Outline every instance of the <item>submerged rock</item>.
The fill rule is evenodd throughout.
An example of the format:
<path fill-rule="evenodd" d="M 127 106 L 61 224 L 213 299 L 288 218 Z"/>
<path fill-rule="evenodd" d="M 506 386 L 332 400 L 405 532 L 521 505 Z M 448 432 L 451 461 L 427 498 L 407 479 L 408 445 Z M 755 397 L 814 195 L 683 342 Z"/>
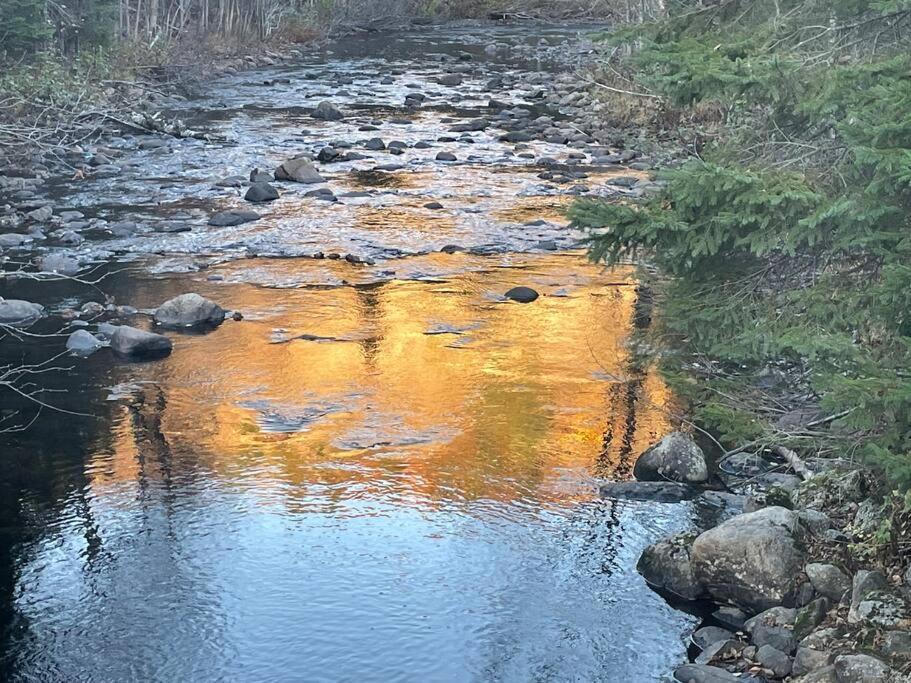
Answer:
<path fill-rule="evenodd" d="M 85 356 L 89 355 L 103 346 L 103 342 L 87 331 L 85 330 L 76 330 L 67 338 L 66 348 L 72 353 Z"/>
<path fill-rule="evenodd" d="M 21 300 L 9 299 L 7 300 L 0 300 L 0 324 L 21 327 L 28 326 L 45 316 L 45 308 L 39 304 Z"/>
<path fill-rule="evenodd" d="M 638 459 L 634 467 L 634 476 L 641 481 L 672 481 L 691 484 L 704 483 L 708 478 L 708 471 L 704 455 L 701 449 L 689 435 L 679 432 L 673 432 L 643 453 Z"/>
<path fill-rule="evenodd" d="M 528 287 L 523 286 L 519 286 L 511 289 L 505 293 L 505 298 L 521 303 L 530 303 L 535 301 L 540 295 L 534 290 Z"/>
<path fill-rule="evenodd" d="M 648 482 L 627 481 L 623 482 L 611 482 L 604 484 L 600 487 L 600 494 L 602 498 L 665 503 L 677 503 L 693 498 L 700 493 L 698 489 L 685 484 L 673 482 Z"/>
<path fill-rule="evenodd" d="M 312 114 L 313 118 L 326 121 L 337 121 L 344 118 L 344 113 L 329 101 L 320 102 Z"/>
<path fill-rule="evenodd" d="M 794 596 L 805 561 L 802 532 L 796 513 L 781 507 L 771 507 L 737 516 L 699 535 L 693 543 L 691 555 L 695 575 L 716 600 L 732 603 L 749 611 L 760 611 L 785 603 Z"/>
<path fill-rule="evenodd" d="M 274 175 L 277 180 L 291 181 L 306 184 L 316 184 L 325 182 L 325 180 L 319 173 L 309 158 L 305 157 L 297 157 L 286 161 L 277 168 Z"/>
<path fill-rule="evenodd" d="M 72 276 L 77 274 L 81 268 L 78 260 L 69 256 L 62 254 L 50 254 L 39 259 L 38 266 L 39 270 L 46 273 L 54 273 L 66 276 Z"/>
<path fill-rule="evenodd" d="M 259 214 L 253 211 L 231 210 L 220 212 L 212 216 L 208 221 L 208 225 L 216 227 L 230 227 L 257 220 L 261 217 Z"/>
<path fill-rule="evenodd" d="M 173 345 L 170 339 L 162 335 L 149 332 L 125 325 L 117 327 L 111 336 L 110 345 L 115 352 L 128 357 L 139 359 L 149 359 L 167 356 L 172 351 Z"/>
<path fill-rule="evenodd" d="M 195 293 L 187 293 L 174 298 L 162 304 L 156 311 L 153 318 L 156 323 L 163 326 L 173 328 L 182 328 L 204 326 L 216 326 L 222 323 L 225 317 L 225 311 L 214 302 Z"/>

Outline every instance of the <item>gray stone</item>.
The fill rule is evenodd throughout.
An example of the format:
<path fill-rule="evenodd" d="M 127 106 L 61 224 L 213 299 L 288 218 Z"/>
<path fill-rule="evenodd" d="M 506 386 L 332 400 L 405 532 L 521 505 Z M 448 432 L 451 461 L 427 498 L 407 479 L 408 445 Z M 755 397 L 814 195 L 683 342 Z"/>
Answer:
<path fill-rule="evenodd" d="M 723 669 L 711 666 L 698 664 L 687 664 L 676 669 L 674 673 L 674 678 L 681 683 L 743 683 L 743 679 L 729 673 Z"/>
<path fill-rule="evenodd" d="M 794 634 L 792 627 L 797 615 L 797 610 L 778 606 L 767 610 L 748 620 L 745 625 L 745 629 L 751 636 L 753 643 L 758 646 L 769 645 L 788 654 L 793 653 L 797 645 L 797 639 Z"/>
<path fill-rule="evenodd" d="M 886 681 L 891 672 L 890 668 L 882 661 L 872 656 L 861 654 L 843 655 L 836 657 L 834 665 L 838 683 L 877 683 Z"/>
<path fill-rule="evenodd" d="M 811 672 L 798 678 L 792 678 L 792 683 L 838 683 L 838 681 L 834 665 L 830 665 Z"/>
<path fill-rule="evenodd" d="M 505 294 L 505 298 L 521 303 L 530 303 L 535 301 L 539 296 L 536 291 L 528 287 L 519 286 L 508 290 Z"/>
<path fill-rule="evenodd" d="M 695 645 L 701 649 L 704 649 L 716 642 L 732 639 L 735 635 L 729 630 L 715 626 L 707 626 L 697 630 L 692 636 L 692 640 Z"/>
<path fill-rule="evenodd" d="M 699 664 L 710 664 L 716 660 L 728 660 L 739 656 L 746 647 L 744 642 L 734 639 L 725 639 L 727 640 L 717 641 L 709 645 L 695 658 L 694 663 Z"/>
<path fill-rule="evenodd" d="M 877 591 L 888 590 L 889 586 L 885 577 L 882 573 L 877 571 L 860 570 L 854 575 L 852 586 L 851 605 L 848 616 L 848 622 L 852 624 L 860 623 L 861 619 L 857 612 L 860 603 L 870 594 Z"/>
<path fill-rule="evenodd" d="M 730 606 L 723 606 L 712 612 L 712 617 L 722 625 L 732 630 L 737 631 L 744 630 L 748 615 L 738 608 Z"/>
<path fill-rule="evenodd" d="M 799 641 L 808 635 L 825 620 L 830 606 L 828 598 L 821 597 L 814 600 L 799 610 L 794 623 L 794 635 Z"/>
<path fill-rule="evenodd" d="M 0 234 L 0 248 L 14 248 L 22 246 L 33 241 L 33 237 L 29 235 L 14 233 L 6 233 L 4 234 Z"/>
<path fill-rule="evenodd" d="M 798 512 L 799 519 L 805 528 L 814 535 L 818 536 L 822 536 L 832 525 L 831 519 L 824 513 L 817 510 L 809 509 L 803 509 Z"/>
<path fill-rule="evenodd" d="M 882 654 L 888 657 L 904 660 L 911 660 L 911 632 L 905 631 L 891 631 L 884 634 L 881 650 Z"/>
<path fill-rule="evenodd" d="M 634 467 L 634 476 L 641 481 L 672 481 L 690 484 L 704 483 L 708 478 L 708 470 L 703 452 L 689 435 L 679 432 L 673 432 L 640 455 Z"/>
<path fill-rule="evenodd" d="M 21 327 L 27 327 L 43 317 L 45 313 L 44 307 L 38 304 L 22 300 L 8 299 L 0 299 L 0 324 Z"/>
<path fill-rule="evenodd" d="M 457 160 L 457 156 L 450 152 L 442 151 L 436 155 L 436 160 L 439 161 L 453 162 Z"/>
<path fill-rule="evenodd" d="M 853 610 L 855 618 L 855 623 L 867 623 L 880 628 L 897 629 L 911 629 L 911 609 L 904 598 L 891 590 L 869 592 Z"/>
<path fill-rule="evenodd" d="M 275 176 L 276 180 L 290 181 L 306 184 L 317 184 L 327 182 L 319 173 L 308 157 L 297 157 L 284 162 L 275 171 Z"/>
<path fill-rule="evenodd" d="M 275 188 L 267 183 L 254 183 L 247 191 L 244 197 L 246 201 L 257 203 L 273 201 L 279 198 L 279 193 Z"/>
<path fill-rule="evenodd" d="M 103 342 L 87 331 L 81 329 L 75 331 L 68 337 L 66 345 L 67 350 L 77 355 L 89 355 L 101 347 Z"/>
<path fill-rule="evenodd" d="M 320 102 L 312 114 L 313 118 L 326 121 L 337 121 L 344 118 L 344 114 L 334 105 L 328 101 Z"/>
<path fill-rule="evenodd" d="M 195 293 L 188 293 L 176 297 L 162 304 L 156 311 L 154 315 L 154 321 L 160 325 L 172 328 L 181 328 L 203 326 L 216 326 L 224 321 L 225 311 L 214 302 Z"/>
<path fill-rule="evenodd" d="M 452 87 L 456 87 L 462 84 L 463 80 L 462 76 L 458 74 L 445 74 L 447 75 L 440 76 L 437 80 L 438 83 L 442 85 Z"/>
<path fill-rule="evenodd" d="M 698 494 L 699 490 L 689 485 L 673 482 L 647 482 L 626 481 L 622 482 L 612 482 L 604 484 L 600 487 L 600 494 L 602 498 L 611 498 L 615 499 L 667 503 L 677 503 L 691 499 Z"/>
<path fill-rule="evenodd" d="M 49 206 L 43 206 L 31 211 L 26 214 L 30 219 L 36 222 L 44 222 L 49 220 L 53 215 L 53 209 Z"/>
<path fill-rule="evenodd" d="M 637 570 L 650 585 L 659 590 L 665 591 L 687 600 L 694 600 L 700 597 L 705 591 L 694 575 L 690 561 L 689 548 L 690 537 L 685 534 L 660 541 L 647 547 L 643 552 L 637 564 Z"/>
<path fill-rule="evenodd" d="M 796 591 L 805 561 L 802 532 L 796 513 L 780 507 L 770 507 L 762 510 L 737 516 L 701 534 L 695 541 L 691 550 L 692 563 L 696 576 L 716 600 L 732 603 L 749 611 L 758 611 L 788 602 Z"/>
<path fill-rule="evenodd" d="M 148 359 L 162 357 L 170 354 L 173 347 L 171 340 L 162 335 L 149 332 L 128 326 L 119 326 L 111 336 L 110 345 L 114 351 L 125 356 L 140 359 Z"/>
<path fill-rule="evenodd" d="M 216 227 L 230 227 L 257 220 L 261 217 L 258 213 L 252 211 L 231 210 L 220 212 L 212 216 L 208 221 L 208 225 Z"/>
<path fill-rule="evenodd" d="M 816 592 L 837 604 L 851 588 L 851 579 L 835 565 L 822 563 L 811 563 L 805 566 L 805 571 Z"/>
<path fill-rule="evenodd" d="M 77 274 L 80 269 L 80 264 L 78 260 L 69 256 L 62 254 L 50 254 L 39 259 L 37 264 L 40 271 L 47 273 L 54 273 L 67 276 L 72 276 Z"/>
<path fill-rule="evenodd" d="M 793 675 L 803 675 L 831 665 L 834 660 L 834 656 L 831 652 L 817 650 L 807 647 L 797 647 L 792 669 Z"/>
<path fill-rule="evenodd" d="M 758 648 L 756 656 L 756 660 L 762 667 L 771 671 L 775 677 L 783 678 L 789 675 L 792 669 L 792 661 L 789 655 L 769 645 L 764 645 Z"/>

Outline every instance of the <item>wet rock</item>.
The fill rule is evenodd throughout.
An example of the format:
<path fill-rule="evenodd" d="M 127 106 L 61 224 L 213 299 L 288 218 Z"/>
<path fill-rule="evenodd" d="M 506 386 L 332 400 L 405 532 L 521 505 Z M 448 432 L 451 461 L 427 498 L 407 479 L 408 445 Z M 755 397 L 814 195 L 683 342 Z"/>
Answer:
<path fill-rule="evenodd" d="M 694 660 L 694 664 L 706 665 L 718 660 L 729 660 L 737 657 L 742 653 L 746 646 L 743 642 L 736 639 L 726 639 L 728 640 L 718 641 L 710 645 L 701 652 Z"/>
<path fill-rule="evenodd" d="M 97 302 L 89 301 L 84 304 L 80 309 L 81 315 L 90 317 L 94 317 L 103 314 L 105 309 L 103 305 Z"/>
<path fill-rule="evenodd" d="M 837 604 L 851 588 L 851 581 L 846 574 L 834 565 L 821 563 L 810 563 L 805 567 L 805 571 L 816 592 Z"/>
<path fill-rule="evenodd" d="M 792 653 L 796 649 L 797 639 L 793 631 L 793 627 L 797 614 L 797 610 L 778 606 L 771 608 L 746 621 L 744 629 L 751 635 L 753 643 L 758 646 L 769 645 L 788 654 Z"/>
<path fill-rule="evenodd" d="M 242 176 L 236 175 L 234 176 L 228 176 L 213 183 L 215 187 L 239 188 L 244 186 L 249 181 Z"/>
<path fill-rule="evenodd" d="M 149 332 L 128 326 L 118 326 L 111 336 L 110 345 L 115 352 L 128 357 L 139 359 L 149 359 L 162 357 L 170 354 L 173 347 L 171 340 L 162 335 Z"/>
<path fill-rule="evenodd" d="M 758 650 L 756 654 L 756 660 L 762 667 L 771 671 L 776 678 L 783 678 L 789 675 L 792 669 L 792 661 L 789 655 L 769 645 L 762 645 Z"/>
<path fill-rule="evenodd" d="M 712 616 L 717 622 L 730 629 L 736 631 L 744 630 L 748 615 L 738 608 L 730 606 L 722 606 L 713 612 Z"/>
<path fill-rule="evenodd" d="M 109 341 L 120 326 L 106 322 L 98 323 L 96 330 L 96 336 L 105 341 Z"/>
<path fill-rule="evenodd" d="M 369 150 L 378 151 L 385 150 L 386 146 L 385 142 L 381 138 L 375 137 L 377 138 L 372 138 L 365 143 L 365 148 Z"/>
<path fill-rule="evenodd" d="M 129 237 L 135 234 L 139 231 L 140 227 L 136 222 L 127 220 L 117 221 L 107 224 L 107 231 L 116 237 Z"/>
<path fill-rule="evenodd" d="M 453 162 L 457 160 L 457 156 L 450 152 L 442 151 L 436 155 L 436 160 L 439 161 Z"/>
<path fill-rule="evenodd" d="M 27 217 L 36 222 L 47 222 L 53 215 L 53 209 L 49 206 L 43 206 L 26 213 Z"/>
<path fill-rule="evenodd" d="M 533 137 L 530 133 L 522 131 L 511 131 L 500 137 L 500 141 L 512 143 L 527 142 L 531 141 Z"/>
<path fill-rule="evenodd" d="M 257 203 L 273 201 L 279 198 L 279 193 L 275 188 L 267 183 L 255 183 L 249 188 L 244 197 L 246 201 Z"/>
<path fill-rule="evenodd" d="M 451 254 L 459 252 L 464 252 L 465 248 L 459 245 L 455 245 L 449 244 L 450 245 L 445 245 L 439 250 L 443 253 Z"/>
<path fill-rule="evenodd" d="M 0 299 L 0 324 L 8 325 L 16 327 L 27 327 L 45 316 L 45 308 L 39 304 L 22 300 L 8 299 Z"/>
<path fill-rule="evenodd" d="M 268 183 L 273 181 L 274 179 L 273 175 L 265 171 L 261 171 L 259 168 L 252 170 L 249 176 L 249 182 L 254 183 Z"/>
<path fill-rule="evenodd" d="M 834 665 L 838 683 L 877 683 L 887 681 L 891 671 L 890 667 L 880 660 L 872 656 L 861 654 L 843 655 L 836 657 Z"/>
<path fill-rule="evenodd" d="M 452 87 L 456 87 L 462 84 L 464 78 L 459 74 L 448 74 L 438 77 L 437 82 L 441 85 Z"/>
<path fill-rule="evenodd" d="M 715 626 L 708 626 L 698 629 L 693 635 L 692 640 L 695 645 L 703 650 L 714 643 L 734 638 L 734 633 L 726 629 Z"/>
<path fill-rule="evenodd" d="M 528 287 L 523 286 L 519 286 L 508 290 L 505 294 L 505 298 L 521 303 L 530 303 L 535 301 L 540 295 L 534 290 Z"/>
<path fill-rule="evenodd" d="M 47 273 L 56 273 L 61 275 L 70 276 L 76 275 L 80 269 L 80 264 L 78 260 L 69 256 L 62 254 L 50 254 L 39 259 L 37 264 L 40 271 Z"/>
<path fill-rule="evenodd" d="M 184 328 L 204 326 L 216 326 L 223 322 L 225 317 L 225 311 L 214 302 L 195 293 L 188 293 L 176 297 L 162 304 L 156 311 L 153 318 L 156 323 L 165 327 L 174 328 Z"/>
<path fill-rule="evenodd" d="M 729 673 L 723 669 L 712 666 L 700 664 L 687 664 L 675 670 L 674 674 L 674 678 L 681 683 L 743 683 L 743 679 Z"/>
<path fill-rule="evenodd" d="M 424 205 L 424 208 L 431 210 L 440 210 L 444 208 L 442 204 L 438 202 L 429 202 Z"/>
<path fill-rule="evenodd" d="M 664 503 L 677 503 L 694 498 L 700 491 L 690 485 L 674 482 L 650 482 L 624 481 L 603 484 L 600 488 L 600 494 L 602 498 Z"/>
<path fill-rule="evenodd" d="M 154 232 L 164 234 L 174 234 L 186 232 L 190 232 L 192 230 L 191 226 L 185 223 L 177 221 L 166 221 L 155 224 L 153 228 Z"/>
<path fill-rule="evenodd" d="M 634 467 L 634 476 L 641 481 L 672 481 L 691 484 L 704 483 L 708 478 L 708 472 L 704 454 L 701 449 L 689 435 L 679 432 L 673 432 L 640 455 Z"/>
<path fill-rule="evenodd" d="M 217 213 L 209 219 L 208 225 L 216 227 L 228 227 L 240 225 L 244 223 L 251 222 L 259 219 L 260 215 L 257 212 L 237 210 L 230 210 Z"/>
<path fill-rule="evenodd" d="M 704 594 L 704 588 L 694 573 L 691 563 L 689 545 L 692 537 L 686 535 L 679 535 L 648 546 L 643 552 L 637 564 L 637 570 L 649 584 L 659 590 L 665 591 L 687 600 L 695 600 Z"/>
<path fill-rule="evenodd" d="M 691 553 L 696 576 L 716 600 L 730 602 L 747 610 L 759 611 L 784 603 L 792 597 L 805 563 L 802 533 L 796 514 L 782 507 L 770 507 L 756 512 L 739 515 L 700 535 L 694 542 Z"/>
<path fill-rule="evenodd" d="M 317 160 L 324 163 L 329 163 L 340 160 L 340 152 L 333 147 L 329 146 L 321 149 L 317 156 Z"/>
<path fill-rule="evenodd" d="M 313 118 L 326 121 L 336 121 L 344 119 L 344 114 L 334 105 L 328 101 L 324 101 L 319 103 L 313 113 L 311 114 Z"/>
<path fill-rule="evenodd" d="M 455 125 L 449 128 L 451 132 L 479 132 L 484 130 L 490 126 L 490 122 L 486 119 L 478 118 L 466 122 Z"/>
<path fill-rule="evenodd" d="M 306 184 L 316 184 L 325 182 L 325 179 L 320 175 L 315 167 L 309 159 L 305 157 L 296 157 L 285 162 L 277 168 L 274 175 L 277 180 L 291 181 Z"/>
<path fill-rule="evenodd" d="M 13 233 L 7 233 L 5 234 L 0 234 L 0 248 L 15 248 L 20 247 L 33 241 L 33 238 L 29 235 Z"/>
<path fill-rule="evenodd" d="M 103 342 L 87 331 L 80 329 L 72 333 L 68 338 L 66 344 L 66 348 L 72 353 L 79 355 L 89 355 L 103 346 Z"/>
<path fill-rule="evenodd" d="M 547 251 L 557 251 L 558 247 L 557 243 L 553 240 L 545 240 L 537 243 L 536 248 Z"/>

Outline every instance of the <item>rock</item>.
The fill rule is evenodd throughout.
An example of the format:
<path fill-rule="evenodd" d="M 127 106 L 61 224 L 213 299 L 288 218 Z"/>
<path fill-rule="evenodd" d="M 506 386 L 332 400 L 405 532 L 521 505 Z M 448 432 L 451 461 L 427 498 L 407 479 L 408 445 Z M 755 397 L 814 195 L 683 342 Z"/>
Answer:
<path fill-rule="evenodd" d="M 792 669 L 792 661 L 789 655 L 769 645 L 762 645 L 758 650 L 756 654 L 756 660 L 762 667 L 771 671 L 776 678 L 783 678 L 789 675 Z"/>
<path fill-rule="evenodd" d="M 834 655 L 829 652 L 816 650 L 808 647 L 801 646 L 797 648 L 792 668 L 793 675 L 803 675 L 811 672 L 831 665 L 834 660 Z"/>
<path fill-rule="evenodd" d="M 479 132 L 485 130 L 490 124 L 488 120 L 481 118 L 477 118 L 464 123 L 456 124 L 450 128 L 450 132 Z"/>
<path fill-rule="evenodd" d="M 452 87 L 456 87 L 462 84 L 463 80 L 462 76 L 458 74 L 448 74 L 438 77 L 437 82 L 441 85 Z"/>
<path fill-rule="evenodd" d="M 800 646 L 820 651 L 829 649 L 835 640 L 843 634 L 841 628 L 835 628 L 830 627 L 826 628 L 819 628 L 800 641 Z"/>
<path fill-rule="evenodd" d="M 794 635 L 798 640 L 802 640 L 814 630 L 825 620 L 830 606 L 828 598 L 821 597 L 814 600 L 799 610 L 794 623 Z"/>
<path fill-rule="evenodd" d="M 431 210 L 440 210 L 444 208 L 442 204 L 438 202 L 429 202 L 424 205 L 424 208 Z"/>
<path fill-rule="evenodd" d="M 80 269 L 80 265 L 77 259 L 61 254 L 50 254 L 39 259 L 38 264 L 39 270 L 46 273 L 56 273 L 61 275 L 70 276 L 76 275 Z"/>
<path fill-rule="evenodd" d="M 500 140 L 504 142 L 516 143 L 523 142 L 528 142 L 533 139 L 531 134 L 523 131 L 512 131 L 500 137 Z"/>
<path fill-rule="evenodd" d="M 722 625 L 734 631 L 739 631 L 744 630 L 747 616 L 743 611 L 738 608 L 729 606 L 723 606 L 712 612 L 712 617 Z"/>
<path fill-rule="evenodd" d="M 208 221 L 208 225 L 218 227 L 230 227 L 257 220 L 261 217 L 258 213 L 250 211 L 230 210 L 220 212 L 212 216 Z"/>
<path fill-rule="evenodd" d="M 340 160 L 341 153 L 331 146 L 329 147 L 325 147 L 321 149 L 317 156 L 317 160 L 321 162 L 328 163 L 339 160 Z"/>
<path fill-rule="evenodd" d="M 262 202 L 274 201 L 279 198 L 279 193 L 275 188 L 267 183 L 255 183 L 249 188 L 244 197 L 246 201 L 257 203 Z"/>
<path fill-rule="evenodd" d="M 508 290 L 505 294 L 505 298 L 521 303 L 530 303 L 535 301 L 539 296 L 536 291 L 528 287 L 519 286 Z"/>
<path fill-rule="evenodd" d="M 824 513 L 817 510 L 809 509 L 803 509 L 798 512 L 799 520 L 807 530 L 814 535 L 818 536 L 822 536 L 832 525 L 831 519 Z"/>
<path fill-rule="evenodd" d="M 874 591 L 866 595 L 852 611 L 855 617 L 855 623 L 867 623 L 880 628 L 897 629 L 911 629 L 911 609 L 902 596 L 892 591 Z M 849 622 L 851 622 L 851 617 L 849 613 Z"/>
<path fill-rule="evenodd" d="M 118 326 L 111 336 L 110 345 L 115 352 L 133 358 L 158 358 L 170 354 L 173 346 L 171 340 L 162 335 L 149 332 L 128 326 Z"/>
<path fill-rule="evenodd" d="M 838 683 L 834 665 L 831 665 L 814 671 L 798 678 L 792 680 L 793 683 Z"/>
<path fill-rule="evenodd" d="M 797 614 L 796 610 L 779 606 L 767 610 L 748 620 L 745 624 L 745 629 L 751 636 L 753 643 L 758 646 L 769 645 L 788 654 L 793 653 L 798 643 L 792 628 Z"/>
<path fill-rule="evenodd" d="M 738 657 L 746 647 L 744 642 L 734 639 L 727 639 L 713 643 L 703 650 L 694 660 L 694 664 L 706 665 L 718 660 L 729 660 Z"/>
<path fill-rule="evenodd" d="M 450 152 L 442 151 L 436 155 L 436 160 L 439 161 L 453 162 L 457 160 L 457 156 Z"/>
<path fill-rule="evenodd" d="M 612 482 L 604 484 L 600 487 L 600 494 L 602 498 L 665 503 L 677 503 L 694 498 L 700 491 L 688 485 L 674 482 L 647 482 L 625 481 L 623 482 Z"/>
<path fill-rule="evenodd" d="M 309 159 L 305 157 L 297 157 L 284 162 L 277 168 L 274 175 L 277 180 L 291 181 L 306 184 L 316 184 L 325 182 L 325 179 L 320 175 L 315 167 Z"/>
<path fill-rule="evenodd" d="M 366 149 L 376 151 L 386 150 L 386 145 L 382 139 L 375 137 L 367 141 L 364 145 Z"/>
<path fill-rule="evenodd" d="M 94 301 L 88 301 L 79 309 L 82 316 L 94 317 L 103 314 L 105 309 L 103 305 Z"/>
<path fill-rule="evenodd" d="M 337 121 L 344 118 L 344 114 L 335 106 L 330 102 L 324 101 L 319 103 L 315 110 L 311 114 L 313 118 L 326 121 Z"/>
<path fill-rule="evenodd" d="M 885 634 L 883 638 L 883 643 L 880 650 L 886 657 L 904 660 L 911 660 L 911 632 L 905 631 L 890 631 Z"/>
<path fill-rule="evenodd" d="M 47 222 L 53 215 L 53 209 L 49 206 L 43 206 L 28 212 L 25 216 L 36 222 Z"/>
<path fill-rule="evenodd" d="M 679 432 L 673 432 L 640 455 L 634 467 L 634 476 L 641 481 L 672 481 L 690 484 L 704 483 L 708 478 L 708 470 L 703 452 L 690 436 Z"/>
<path fill-rule="evenodd" d="M 682 535 L 660 541 L 647 547 L 643 552 L 637 564 L 637 570 L 652 587 L 671 593 L 687 600 L 695 600 L 704 593 L 704 589 L 694 574 L 691 566 L 689 544 L 691 536 Z"/>
<path fill-rule="evenodd" d="M 0 324 L 8 325 L 18 327 L 27 327 L 43 317 L 45 313 L 44 307 L 38 304 L 22 300 L 8 299 L 0 299 Z"/>
<path fill-rule="evenodd" d="M 860 603 L 870 594 L 877 591 L 887 590 L 889 586 L 885 576 L 880 572 L 876 571 L 860 570 L 855 575 L 853 579 L 851 601 L 851 606 L 848 615 L 848 622 L 852 624 L 859 623 L 861 619 L 857 612 Z"/>
<path fill-rule="evenodd" d="M 728 601 L 749 611 L 759 611 L 784 603 L 791 599 L 799 583 L 799 578 L 805 562 L 802 533 L 796 513 L 780 507 L 771 507 L 737 516 L 703 533 L 695 540 L 691 552 L 693 566 L 696 576 L 717 601 Z"/>
<path fill-rule="evenodd" d="M 68 338 L 66 344 L 66 348 L 72 353 L 79 355 L 89 355 L 101 347 L 103 342 L 87 331 L 80 329 L 72 333 Z"/>
<path fill-rule="evenodd" d="M 212 301 L 195 293 L 188 293 L 176 297 L 162 304 L 156 311 L 153 318 L 156 323 L 163 326 L 173 328 L 182 328 L 204 326 L 216 326 L 222 323 L 225 317 L 225 311 Z"/>
<path fill-rule="evenodd" d="M 676 669 L 674 673 L 674 678 L 681 683 L 743 683 L 743 679 L 733 675 L 721 668 L 699 664 L 687 664 Z"/>
<path fill-rule="evenodd" d="M 805 566 L 805 571 L 816 592 L 820 595 L 826 597 L 834 603 L 839 603 L 844 595 L 851 589 L 851 581 L 847 575 L 834 565 L 822 563 L 811 563 Z"/>
<path fill-rule="evenodd" d="M 843 655 L 836 657 L 834 665 L 838 683 L 877 683 L 886 681 L 891 672 L 890 668 L 882 661 L 872 656 L 861 654 Z"/>
<path fill-rule="evenodd" d="M 716 642 L 728 640 L 733 638 L 734 634 L 729 630 L 715 626 L 709 626 L 698 629 L 693 635 L 692 640 L 695 645 L 701 649 L 705 649 Z"/>
<path fill-rule="evenodd" d="M 102 339 L 108 341 L 110 340 L 119 327 L 110 323 L 104 322 L 98 324 L 96 331 L 97 336 Z"/>
<path fill-rule="evenodd" d="M 22 246 L 33 241 L 33 238 L 29 235 L 14 233 L 6 233 L 4 234 L 0 234 L 0 248 L 14 248 Z"/>
<path fill-rule="evenodd" d="M 249 176 L 249 182 L 254 183 L 268 183 L 273 181 L 274 179 L 273 175 L 265 171 L 261 171 L 261 170 L 257 168 L 252 170 Z"/>

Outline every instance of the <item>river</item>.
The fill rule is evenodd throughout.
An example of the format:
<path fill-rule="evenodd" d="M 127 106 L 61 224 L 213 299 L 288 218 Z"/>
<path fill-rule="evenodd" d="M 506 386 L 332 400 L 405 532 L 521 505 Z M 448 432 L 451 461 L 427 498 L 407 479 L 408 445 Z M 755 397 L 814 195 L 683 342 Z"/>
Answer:
<path fill-rule="evenodd" d="M 158 148 L 130 135 L 107 141 L 118 172 L 49 184 L 56 207 L 85 214 L 84 242 L 67 250 L 107 276 L 94 288 L 68 282 L 13 282 L 0 285 L 0 295 L 42 301 L 54 314 L 37 331 L 61 326 L 61 314 L 103 294 L 143 311 L 192 290 L 244 315 L 206 334 L 175 334 L 171 356 L 151 363 L 123 362 L 104 349 L 86 359 L 60 358 L 61 370 L 42 376 L 43 401 L 71 412 L 44 409 L 26 431 L 0 434 L 0 679 L 18 681 L 654 681 L 683 661 L 695 618 L 672 609 L 639 578 L 634 564 L 646 544 L 690 526 L 698 513 L 691 506 L 599 501 L 598 480 L 629 477 L 635 456 L 670 430 L 671 395 L 656 372 L 635 361 L 627 342 L 635 327 L 637 290 L 633 269 L 607 270 L 587 262 L 578 234 L 567 228 L 561 211 L 574 196 L 636 171 L 611 169 L 566 157 L 579 149 L 536 137 L 521 145 L 502 141 L 496 127 L 463 135 L 448 132 L 453 124 L 488 114 L 490 98 L 559 119 L 535 100 L 550 74 L 585 58 L 584 27 L 428 27 L 415 32 L 354 37 L 307 53 L 295 63 L 213 79 L 200 95 L 170 107 L 190 125 L 226 141 L 167 140 Z M 319 165 L 338 201 L 305 195 L 313 187 L 285 184 L 261 220 L 233 227 L 207 227 L 206 217 L 223 208 L 249 208 L 238 190 L 212 181 L 258 168 L 269 170 L 296 153 L 317 151 L 328 144 L 364 157 Z M 2 341 L 3 364 L 59 353 L 65 337 Z M 546 157 L 579 167 L 574 182 L 548 182 L 537 162 Z M 309 114 L 324 99 L 347 112 L 340 122 L 316 121 Z M 373 136 L 405 142 L 402 154 L 365 150 L 362 141 Z M 521 284 L 542 294 L 531 305 L 505 301 L 502 293 Z M 4 417 L 30 421 L 35 408 L 4 397 Z M 436 79 L 455 70 L 465 78 L 459 86 L 441 86 Z M 428 94 L 420 108 L 402 108 L 406 94 Z M 119 220 L 137 224 L 123 235 L 106 228 Z M 435 160 L 440 150 L 453 151 L 457 162 Z M 141 313 L 125 322 L 149 325 Z"/>

